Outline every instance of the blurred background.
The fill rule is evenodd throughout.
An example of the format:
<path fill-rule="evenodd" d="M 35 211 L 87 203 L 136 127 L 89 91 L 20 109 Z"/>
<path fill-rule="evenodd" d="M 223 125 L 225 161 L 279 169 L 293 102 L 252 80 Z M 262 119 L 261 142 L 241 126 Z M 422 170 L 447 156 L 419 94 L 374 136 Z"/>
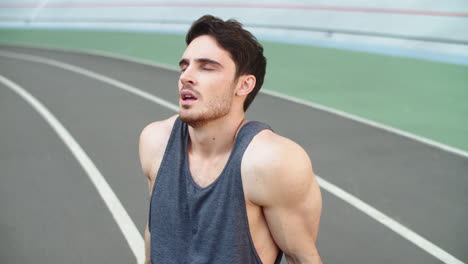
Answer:
<path fill-rule="evenodd" d="M 266 82 L 264 88 L 347 112 L 426 137 L 468 151 L 468 123 L 466 119 L 468 115 L 468 67 L 468 2 L 463 0 L 435 1 L 369 1 L 359 0 L 341 1 L 337 0 L 323 1 L 114 1 L 24 1 L 2 0 L 0 4 L 0 43 L 17 43 L 77 50 L 96 50 L 119 54 L 175 66 L 184 48 L 183 36 L 192 22 L 203 14 L 212 14 L 225 19 L 232 18 L 239 20 L 262 41 L 269 61 Z"/>
<path fill-rule="evenodd" d="M 176 88 L 178 62 L 185 47 L 184 36 L 193 21 L 205 14 L 237 19 L 261 41 L 268 61 L 264 90 L 248 113 L 254 119 L 264 120 L 276 130 L 300 143 L 311 156 L 323 190 L 324 208 L 318 244 L 324 263 L 463 263 L 468 261 L 467 194 L 468 172 L 468 0 L 396 0 L 390 1 L 340 0 L 164 1 L 149 0 L 135 1 L 101 0 L 74 1 L 56 0 L 29 1 L 0 0 L 0 75 L 19 83 L 45 103 L 79 142 L 108 181 L 142 234 L 147 215 L 147 188 L 138 164 L 136 144 L 140 130 L 150 122 L 173 114 L 172 110 L 131 97 L 105 85 L 120 86 L 91 75 L 85 78 L 59 68 L 54 60 L 92 70 L 138 88 L 175 104 L 172 89 Z M 6 88 L 0 90 L 0 225 L 0 263 L 132 263 L 136 257 L 141 264 L 142 252 L 141 247 L 132 253 L 121 234 L 96 191 L 68 150 L 56 142 L 57 138 L 21 99 Z M 404 231 L 389 228 L 388 216 L 426 238 L 447 252 L 419 241 Z M 359 201 L 341 197 L 339 187 L 388 215 L 373 214 L 356 205 Z"/>

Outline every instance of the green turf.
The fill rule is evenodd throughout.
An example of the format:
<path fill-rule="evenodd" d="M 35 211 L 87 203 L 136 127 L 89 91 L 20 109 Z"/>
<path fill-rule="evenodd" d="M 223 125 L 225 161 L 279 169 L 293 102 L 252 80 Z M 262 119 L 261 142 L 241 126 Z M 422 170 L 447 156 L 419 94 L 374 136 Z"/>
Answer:
<path fill-rule="evenodd" d="M 298 45 L 263 42 L 268 63 L 267 74 L 264 88 L 276 91 L 302 99 L 321 104 L 382 123 L 468 151 L 468 66 L 456 65 L 342 50 Z M 114 32 L 56 31 L 36 30 L 0 30 L 0 43 L 16 43 L 84 50 L 101 50 L 176 66 L 184 47 L 183 36 L 154 34 Z"/>

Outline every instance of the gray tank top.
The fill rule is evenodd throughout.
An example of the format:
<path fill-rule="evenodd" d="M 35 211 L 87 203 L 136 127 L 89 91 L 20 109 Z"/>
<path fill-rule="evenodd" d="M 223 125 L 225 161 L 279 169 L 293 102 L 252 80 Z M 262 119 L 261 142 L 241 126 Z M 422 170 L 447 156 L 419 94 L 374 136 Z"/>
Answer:
<path fill-rule="evenodd" d="M 149 227 L 151 235 L 151 244 L 150 251 L 152 263 L 165 264 L 257 264 L 262 263 L 256 251 L 250 234 L 241 177 L 241 163 L 244 152 L 254 136 L 264 129 L 271 129 L 267 125 L 253 121 L 246 123 L 238 133 L 232 152 L 220 176 L 211 184 L 202 188 L 193 181 L 188 165 L 187 146 L 189 138 L 188 126 L 177 117 L 153 188 L 150 204 Z M 280 263 L 283 252 L 280 252 L 275 263 Z"/>

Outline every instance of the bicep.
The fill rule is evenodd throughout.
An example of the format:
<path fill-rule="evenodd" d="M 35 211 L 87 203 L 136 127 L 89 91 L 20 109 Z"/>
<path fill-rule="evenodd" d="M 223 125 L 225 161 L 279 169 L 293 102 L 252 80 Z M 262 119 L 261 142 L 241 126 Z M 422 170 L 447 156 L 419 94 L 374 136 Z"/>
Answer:
<path fill-rule="evenodd" d="M 318 253 L 315 244 L 317 237 L 320 219 L 322 202 L 320 192 L 315 179 L 311 179 L 307 188 L 308 190 L 299 196 L 295 198 L 288 197 L 284 203 L 279 202 L 266 207 L 264 207 L 264 213 L 271 233 L 274 239 L 277 244 L 289 258 L 306 259 L 318 257 Z"/>
<path fill-rule="evenodd" d="M 322 206 L 321 193 L 316 179 L 314 175 L 311 161 L 302 147 L 287 139 L 268 131 L 255 138 L 246 151 L 243 161 L 243 179 L 247 198 L 252 202 L 262 207 L 271 234 L 276 243 L 286 255 L 290 263 L 320 263 L 320 258 L 315 245 L 317 237 Z"/>

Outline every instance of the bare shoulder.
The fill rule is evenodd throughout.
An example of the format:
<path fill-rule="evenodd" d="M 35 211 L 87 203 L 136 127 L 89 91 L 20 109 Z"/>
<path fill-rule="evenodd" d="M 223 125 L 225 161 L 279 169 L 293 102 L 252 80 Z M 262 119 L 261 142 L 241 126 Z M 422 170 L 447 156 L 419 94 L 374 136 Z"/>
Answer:
<path fill-rule="evenodd" d="M 156 173 L 159 167 L 161 161 L 175 121 L 177 117 L 177 114 L 167 119 L 151 123 L 146 126 L 142 131 L 140 135 L 139 142 L 139 153 L 141 166 L 144 173 L 149 179 L 149 180 L 153 181 Z"/>
<path fill-rule="evenodd" d="M 316 184 L 311 161 L 305 150 L 295 142 L 285 137 L 279 135 L 270 130 L 264 130 L 254 137 L 246 151 L 242 163 L 242 172 L 245 188 L 249 199 L 253 202 L 263 206 L 267 206 L 271 203 L 275 203 L 275 199 L 281 199 L 283 203 L 288 201 L 284 197 L 289 197 L 293 203 L 298 197 L 309 191 L 312 185 Z"/>

